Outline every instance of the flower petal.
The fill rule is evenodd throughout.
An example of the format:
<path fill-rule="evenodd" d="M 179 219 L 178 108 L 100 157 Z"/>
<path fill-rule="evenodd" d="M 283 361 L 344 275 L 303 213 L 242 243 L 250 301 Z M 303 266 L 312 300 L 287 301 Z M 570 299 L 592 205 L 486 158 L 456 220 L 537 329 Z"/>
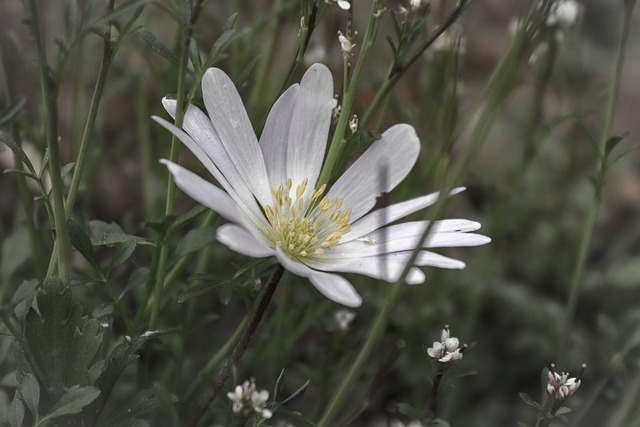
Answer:
<path fill-rule="evenodd" d="M 195 200 L 205 206 L 213 210 L 225 219 L 232 222 L 241 223 L 240 214 L 233 199 L 224 191 L 203 179 L 199 176 L 179 165 L 161 158 L 160 162 L 166 165 L 169 170 L 174 177 L 177 186 L 188 195 Z"/>
<path fill-rule="evenodd" d="M 202 81 L 203 98 L 212 123 L 225 149 L 239 173 L 244 178 L 258 201 L 264 206 L 271 203 L 272 199 L 268 177 L 263 156 L 245 108 L 233 82 L 221 69 L 211 68 L 205 72 Z"/>
<path fill-rule="evenodd" d="M 343 262 L 333 263 L 321 260 L 319 256 L 313 259 L 305 260 L 305 264 L 316 269 L 326 271 L 333 271 L 349 273 L 356 273 L 393 283 L 398 282 L 402 273 L 406 266 L 409 257 L 405 256 L 399 257 L 394 254 L 386 254 L 384 255 L 367 257 L 354 260 L 352 259 L 347 262 Z M 425 279 L 424 273 L 419 269 L 415 268 L 411 268 L 405 280 L 409 284 L 416 284 L 423 283 Z"/>
<path fill-rule="evenodd" d="M 419 210 L 423 209 L 436 203 L 439 197 L 440 192 L 436 192 L 427 195 L 403 202 L 395 204 L 379 209 L 364 216 L 351 224 L 351 231 L 343 236 L 341 242 L 346 242 L 362 236 L 383 226 L 393 222 Z M 449 197 L 460 192 L 464 191 L 465 187 L 459 187 L 449 191 Z"/>
<path fill-rule="evenodd" d="M 401 124 L 392 127 L 383 134 L 381 139 L 377 141 L 361 156 L 350 167 L 338 180 L 333 186 L 327 195 L 329 199 L 337 198 L 343 200 L 344 209 L 351 209 L 351 222 L 355 221 L 372 209 L 376 202 L 376 198 L 383 192 L 388 192 L 404 179 L 415 163 L 419 154 L 420 146 L 419 140 L 412 126 Z M 381 179 L 381 173 L 387 175 Z"/>
<path fill-rule="evenodd" d="M 304 195 L 310 194 L 314 189 L 324 158 L 332 112 L 336 102 L 333 96 L 333 81 L 331 73 L 327 67 L 321 64 L 314 64 L 307 71 L 302 78 L 298 92 L 295 108 L 291 121 L 287 151 L 287 176 L 292 179 L 293 191 L 307 177 L 308 185 Z"/>
<path fill-rule="evenodd" d="M 266 121 L 264 129 L 260 139 L 260 145 L 264 158 L 269 178 L 270 187 L 275 188 L 287 181 L 287 169 L 286 165 L 287 153 L 287 148 L 292 117 L 294 115 L 299 85 L 295 84 L 290 87 L 281 95 L 271 109 Z"/>
<path fill-rule="evenodd" d="M 217 240 L 222 243 L 232 250 L 251 257 L 261 258 L 275 255 L 274 254 L 274 250 L 263 244 L 246 230 L 239 226 L 232 224 L 224 224 L 217 229 Z"/>
<path fill-rule="evenodd" d="M 361 305 L 362 299 L 353 287 L 351 283 L 341 276 L 322 272 L 314 270 L 299 262 L 291 259 L 279 246 L 276 246 L 276 257 L 285 269 L 299 276 L 308 278 L 318 291 L 328 298 L 335 302 L 351 307 L 356 307 Z"/>

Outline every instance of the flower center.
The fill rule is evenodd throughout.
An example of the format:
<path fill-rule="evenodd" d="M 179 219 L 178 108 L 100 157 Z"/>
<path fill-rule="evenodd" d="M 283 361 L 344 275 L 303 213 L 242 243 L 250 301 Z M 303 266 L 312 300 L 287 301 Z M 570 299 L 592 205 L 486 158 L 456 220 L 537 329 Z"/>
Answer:
<path fill-rule="evenodd" d="M 306 197 L 304 195 L 308 182 L 308 178 L 296 187 L 294 198 L 291 198 L 292 180 L 288 179 L 286 183 L 272 189 L 274 204 L 265 206 L 265 214 L 271 225 L 265 232 L 275 245 L 279 245 L 288 255 L 295 259 L 324 252 L 324 248 L 338 244 L 342 236 L 350 231 L 350 225 L 349 221 L 351 210 L 341 210 L 343 200 L 335 198 L 330 200 L 325 196 L 321 198 L 326 188 L 326 183 Z"/>

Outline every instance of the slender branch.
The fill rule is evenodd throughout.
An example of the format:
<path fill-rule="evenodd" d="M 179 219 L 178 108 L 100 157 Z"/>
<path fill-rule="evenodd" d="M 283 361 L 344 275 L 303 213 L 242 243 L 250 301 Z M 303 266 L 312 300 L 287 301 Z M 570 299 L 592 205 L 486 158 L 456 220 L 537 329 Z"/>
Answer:
<path fill-rule="evenodd" d="M 240 359 L 244 354 L 257 330 L 261 320 L 265 314 L 275 291 L 284 273 L 284 268 L 280 265 L 278 265 L 271 278 L 255 312 L 243 336 L 234 349 L 232 354 L 214 381 L 213 386 L 206 391 L 199 405 L 187 425 L 190 427 L 195 427 L 207 409 L 229 377 L 233 367 Z"/>
<path fill-rule="evenodd" d="M 55 239 L 57 244 L 58 272 L 60 279 L 65 286 L 69 286 L 70 274 L 70 242 L 67 230 L 64 210 L 63 191 L 58 140 L 57 115 L 57 107 L 56 103 L 57 85 L 51 76 L 47 61 L 43 35 L 40 30 L 40 20 L 36 0 L 29 0 L 25 5 L 30 22 L 38 57 L 38 63 L 40 74 L 40 85 L 45 108 L 46 132 L 46 140 L 49 157 L 49 171 L 51 180 L 55 234 Z"/>

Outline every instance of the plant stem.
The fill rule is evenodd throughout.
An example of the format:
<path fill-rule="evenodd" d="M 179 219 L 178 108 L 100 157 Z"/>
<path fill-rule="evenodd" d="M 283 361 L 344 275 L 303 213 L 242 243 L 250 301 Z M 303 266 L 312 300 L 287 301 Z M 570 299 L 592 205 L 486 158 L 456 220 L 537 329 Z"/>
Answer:
<path fill-rule="evenodd" d="M 359 82 L 359 77 L 362 70 L 369 51 L 373 44 L 377 35 L 382 15 L 382 6 L 379 5 L 380 1 L 373 1 L 370 16 L 365 34 L 356 64 L 352 71 L 348 86 L 348 90 L 344 93 L 340 111 L 340 115 L 330 145 L 329 150 L 322 171 L 318 180 L 317 188 L 328 182 L 340 154 L 346 142 L 344 134 L 351 116 L 352 109 Z"/>
<path fill-rule="evenodd" d="M 243 336 L 235 347 L 233 352 L 220 372 L 214 381 L 214 385 L 208 389 L 187 425 L 190 427 L 195 427 L 221 388 L 229 378 L 231 370 L 244 354 L 257 330 L 261 320 L 265 314 L 275 291 L 284 273 L 284 268 L 280 265 L 278 265 L 271 278 L 255 312 Z"/>
<path fill-rule="evenodd" d="M 632 14 L 636 0 L 624 0 L 621 12 L 621 23 L 617 41 L 616 58 L 609 89 L 602 134 L 598 148 L 598 162 L 596 168 L 596 178 L 594 184 L 593 198 L 584 222 L 575 266 L 572 275 L 568 298 L 560 340 L 558 344 L 559 350 L 558 360 L 563 364 L 566 356 L 567 343 L 572 328 L 575 315 L 582 277 L 601 199 L 601 195 L 607 166 L 607 142 L 611 135 L 620 83 L 620 78 L 623 67 Z"/>
<path fill-rule="evenodd" d="M 52 79 L 47 61 L 45 48 L 42 34 L 40 30 L 40 22 L 36 0 L 25 1 L 26 14 L 31 23 L 30 27 L 33 34 L 38 60 L 38 66 L 40 73 L 40 83 L 45 112 L 46 130 L 45 134 L 49 158 L 49 170 L 52 187 L 53 210 L 55 231 L 55 240 L 57 244 L 58 272 L 60 279 L 65 286 L 69 286 L 70 274 L 70 242 L 67 231 L 63 200 L 63 185 L 61 173 L 58 139 L 56 98 L 57 92 L 57 83 Z"/>

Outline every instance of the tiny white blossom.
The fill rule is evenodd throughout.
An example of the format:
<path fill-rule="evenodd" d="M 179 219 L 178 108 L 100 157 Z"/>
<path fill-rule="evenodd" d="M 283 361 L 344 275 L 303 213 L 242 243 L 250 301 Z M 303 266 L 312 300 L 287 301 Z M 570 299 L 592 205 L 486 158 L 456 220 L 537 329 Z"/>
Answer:
<path fill-rule="evenodd" d="M 582 9 L 582 5 L 574 0 L 561 0 L 555 3 L 554 3 L 546 22 L 548 26 L 560 25 L 569 26 L 575 23 Z"/>
<path fill-rule="evenodd" d="M 348 329 L 350 324 L 356 316 L 352 311 L 345 309 L 340 309 L 334 313 L 334 318 L 340 330 L 344 331 Z"/>
<path fill-rule="evenodd" d="M 358 118 L 355 114 L 354 117 L 350 120 L 349 125 L 349 127 L 352 133 L 354 133 L 357 131 L 358 125 Z"/>
<path fill-rule="evenodd" d="M 340 8 L 344 10 L 348 10 L 351 8 L 351 4 L 348 1 L 344 0 L 337 0 L 337 3 Z"/>
<path fill-rule="evenodd" d="M 338 39 L 340 43 L 342 52 L 344 56 L 348 57 L 351 53 L 351 52 L 356 45 L 356 44 L 352 43 L 341 31 L 338 31 Z"/>
<path fill-rule="evenodd" d="M 268 419 L 272 417 L 272 411 L 266 408 L 269 396 L 269 392 L 266 390 L 257 391 L 254 379 L 250 380 L 244 381 L 242 385 L 237 385 L 232 392 L 228 392 L 227 396 L 232 402 L 232 409 L 233 413 L 244 417 L 248 417 L 251 413 L 255 412 L 263 418 Z"/>
<path fill-rule="evenodd" d="M 580 386 L 581 382 L 580 376 L 586 367 L 586 365 L 582 364 L 582 370 L 579 376 L 569 378 L 569 374 L 564 372 L 562 374 L 558 374 L 554 369 L 555 366 L 552 364 L 548 373 L 549 381 L 547 385 L 547 392 L 558 400 L 562 400 L 574 394 Z"/>
<path fill-rule="evenodd" d="M 457 337 L 451 337 L 448 325 L 445 326 L 441 333 L 441 341 L 437 341 L 433 343 L 432 347 L 428 348 L 427 352 L 430 357 L 437 359 L 442 363 L 454 363 L 462 359 L 463 355 L 462 349 L 460 349 L 460 343 Z"/>

